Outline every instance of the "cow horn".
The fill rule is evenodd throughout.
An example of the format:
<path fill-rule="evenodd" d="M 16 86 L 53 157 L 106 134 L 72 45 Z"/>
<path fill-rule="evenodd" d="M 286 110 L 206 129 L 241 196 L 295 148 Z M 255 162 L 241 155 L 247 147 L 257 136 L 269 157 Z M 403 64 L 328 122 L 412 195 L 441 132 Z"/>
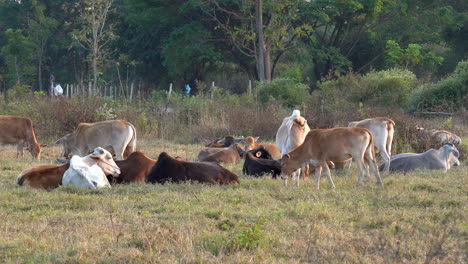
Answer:
<path fill-rule="evenodd" d="M 289 154 L 285 154 L 284 156 L 289 159 L 290 159 L 290 155 Z"/>
<path fill-rule="evenodd" d="M 61 137 L 63 138 L 58 139 L 55 143 L 55 144 L 59 144 L 67 140 L 69 138 L 66 136 Z"/>

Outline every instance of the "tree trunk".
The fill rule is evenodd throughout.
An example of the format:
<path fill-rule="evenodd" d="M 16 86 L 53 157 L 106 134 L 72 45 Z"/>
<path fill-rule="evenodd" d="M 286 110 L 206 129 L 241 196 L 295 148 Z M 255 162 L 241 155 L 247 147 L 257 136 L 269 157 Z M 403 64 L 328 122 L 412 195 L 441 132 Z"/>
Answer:
<path fill-rule="evenodd" d="M 265 79 L 265 68 L 264 49 L 265 49 L 264 45 L 263 24 L 263 0 L 257 0 L 257 19 L 258 41 L 258 57 L 259 79 L 262 83 Z"/>
<path fill-rule="evenodd" d="M 270 47 L 268 44 L 264 49 L 264 62 L 265 76 L 265 80 L 267 81 L 271 81 L 272 79 L 272 73 L 271 60 L 270 51 Z"/>

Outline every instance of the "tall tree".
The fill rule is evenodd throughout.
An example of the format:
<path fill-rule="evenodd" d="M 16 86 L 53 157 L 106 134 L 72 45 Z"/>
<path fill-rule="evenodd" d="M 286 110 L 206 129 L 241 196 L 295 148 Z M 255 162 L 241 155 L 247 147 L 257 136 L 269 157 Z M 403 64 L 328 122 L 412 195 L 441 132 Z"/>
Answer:
<path fill-rule="evenodd" d="M 75 43 L 90 52 L 91 65 L 93 77 L 92 88 L 96 91 L 99 76 L 98 69 L 98 63 L 100 63 L 109 56 L 110 52 L 108 48 L 109 42 L 113 40 L 117 37 L 114 33 L 114 24 L 108 22 L 108 16 L 112 9 L 111 10 L 114 0 L 86 0 L 81 3 L 80 6 L 79 12 L 81 16 L 81 28 L 73 32 L 73 36 L 75 40 Z"/>

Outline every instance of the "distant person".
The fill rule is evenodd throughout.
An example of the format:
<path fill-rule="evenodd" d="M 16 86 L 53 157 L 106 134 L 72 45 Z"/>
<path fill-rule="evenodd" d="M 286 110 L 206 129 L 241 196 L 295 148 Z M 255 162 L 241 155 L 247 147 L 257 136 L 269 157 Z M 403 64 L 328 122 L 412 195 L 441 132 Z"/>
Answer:
<path fill-rule="evenodd" d="M 191 89 L 191 88 L 189 84 L 186 84 L 185 88 L 187 96 L 188 94 L 189 96 Z"/>

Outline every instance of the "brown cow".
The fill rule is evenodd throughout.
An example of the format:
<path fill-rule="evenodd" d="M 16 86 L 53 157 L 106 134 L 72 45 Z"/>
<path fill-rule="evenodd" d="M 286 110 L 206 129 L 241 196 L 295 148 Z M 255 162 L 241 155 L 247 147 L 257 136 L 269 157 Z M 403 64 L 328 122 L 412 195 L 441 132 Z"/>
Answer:
<path fill-rule="evenodd" d="M 262 146 L 270 153 L 273 159 L 280 159 L 281 157 L 281 152 L 279 149 L 276 144 L 264 144 L 256 143 L 256 141 L 260 138 L 258 137 L 254 137 L 248 136 L 250 137 L 246 137 L 243 142 L 246 146 L 246 148 L 247 152 L 249 150 L 256 149 Z"/>
<path fill-rule="evenodd" d="M 36 137 L 33 127 L 33 123 L 31 119 L 22 117 L 14 116 L 0 116 L 0 144 L 17 144 L 17 159 L 19 155 L 24 156 L 23 151 L 23 147 L 26 146 L 29 150 L 33 158 L 40 160 L 41 146 L 45 146 L 38 143 Z"/>
<path fill-rule="evenodd" d="M 217 139 L 210 143 L 206 145 L 206 147 L 211 148 L 223 148 L 228 147 L 234 143 L 234 137 L 230 136 L 226 136 L 224 140 L 220 143 L 221 140 Z"/>
<path fill-rule="evenodd" d="M 156 162 L 156 160 L 150 158 L 141 152 L 139 151 L 134 151 L 127 159 L 120 161 L 116 161 L 117 166 L 121 169 L 121 173 L 119 176 L 112 178 L 114 179 L 110 182 L 121 183 L 139 182 L 144 183 L 146 176 L 149 172 Z"/>
<path fill-rule="evenodd" d="M 174 182 L 191 181 L 197 181 L 202 183 L 219 184 L 231 184 L 229 183 L 237 184 L 240 182 L 238 176 L 223 167 L 206 162 L 195 162 L 179 161 L 170 156 L 166 152 L 162 152 L 159 156 L 157 161 L 147 176 L 147 181 L 151 183 L 164 183 L 170 181 Z"/>
<path fill-rule="evenodd" d="M 22 185 L 20 186 L 28 185 L 33 188 L 42 189 L 49 189 L 56 188 L 61 185 L 64 172 L 69 169 L 70 164 L 67 163 L 62 165 L 51 165 L 53 164 L 42 165 L 22 171 L 17 179 L 17 184 Z"/>
<path fill-rule="evenodd" d="M 200 151 L 198 158 L 199 161 L 203 161 L 223 163 L 230 164 L 236 164 L 240 162 L 240 158 L 244 152 L 244 150 L 237 142 L 229 147 L 225 148 L 210 148 Z"/>
<path fill-rule="evenodd" d="M 372 133 L 368 129 L 356 127 L 339 127 L 331 129 L 313 129 L 307 135 L 302 145 L 291 152 L 284 155 L 281 160 L 281 169 L 282 167 L 281 178 L 286 181 L 288 176 L 306 163 L 310 163 L 315 166 L 320 165 L 321 167 L 316 167 L 316 188 L 319 189 L 319 184 L 321 168 L 324 169 L 332 188 L 335 188 L 327 162 L 328 160 L 337 161 L 345 161 L 351 158 L 354 159 L 360 172 L 360 175 L 356 186 L 360 186 L 364 176 L 368 174 L 366 164 L 370 167 L 380 185 L 383 185 L 380 176 L 376 163 L 373 150 L 374 146 Z"/>

